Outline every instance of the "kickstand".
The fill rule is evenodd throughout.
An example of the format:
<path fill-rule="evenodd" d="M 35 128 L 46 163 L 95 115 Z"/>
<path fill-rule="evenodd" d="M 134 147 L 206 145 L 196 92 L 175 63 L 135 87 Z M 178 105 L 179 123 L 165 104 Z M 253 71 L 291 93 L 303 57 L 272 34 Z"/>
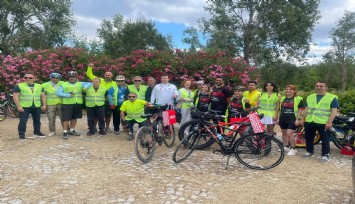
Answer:
<path fill-rule="evenodd" d="M 226 164 L 225 169 L 226 171 L 229 164 L 229 160 L 231 156 L 232 155 L 228 155 L 227 161 Z"/>

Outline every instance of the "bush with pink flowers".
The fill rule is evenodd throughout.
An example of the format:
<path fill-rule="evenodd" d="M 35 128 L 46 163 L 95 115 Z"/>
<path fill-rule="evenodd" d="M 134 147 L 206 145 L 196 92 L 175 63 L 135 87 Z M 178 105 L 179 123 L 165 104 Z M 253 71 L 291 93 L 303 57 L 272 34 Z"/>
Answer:
<path fill-rule="evenodd" d="M 91 61 L 94 65 L 94 74 L 101 77 L 105 71 L 112 71 L 115 76 L 119 74 L 125 75 L 129 82 L 132 77 L 137 75 L 142 76 L 145 80 L 149 75 L 159 79 L 163 73 L 168 73 L 171 79 L 177 83 L 184 79 L 191 78 L 199 80 L 211 81 L 214 77 L 220 76 L 224 78 L 226 82 L 232 85 L 237 84 L 244 84 L 249 80 L 248 73 L 254 69 L 254 67 L 249 67 L 245 61 L 241 58 L 231 58 L 222 52 L 207 52 L 203 51 L 195 52 L 190 52 L 178 50 L 170 51 L 153 51 L 137 50 L 126 56 L 114 59 L 104 55 L 91 55 L 82 49 L 66 47 L 60 47 L 51 49 L 27 52 L 20 56 L 6 56 L 0 55 L 0 70 L 3 74 L 0 77 L 0 86 L 1 91 L 11 91 L 14 86 L 22 80 L 24 73 L 31 72 L 37 77 L 37 82 L 41 83 L 49 80 L 50 73 L 57 72 L 63 74 L 64 81 L 66 78 L 66 73 L 71 70 L 76 70 L 79 74 L 78 79 L 83 81 L 88 80 L 86 77 L 86 70 L 87 66 Z"/>

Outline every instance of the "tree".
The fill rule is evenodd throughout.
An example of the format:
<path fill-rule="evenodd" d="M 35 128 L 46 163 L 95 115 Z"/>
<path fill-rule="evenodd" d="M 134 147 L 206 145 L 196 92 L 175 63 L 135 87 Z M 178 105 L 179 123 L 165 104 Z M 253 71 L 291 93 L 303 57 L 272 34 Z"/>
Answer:
<path fill-rule="evenodd" d="M 0 5 L 0 51 L 4 54 L 17 54 L 26 50 L 45 49 L 58 45 L 63 45 L 75 22 L 72 18 L 72 14 L 70 10 L 71 3 L 69 0 L 55 1 L 34 1 L 18 0 L 14 1 L 8 0 L 1 0 Z"/>
<path fill-rule="evenodd" d="M 309 46 L 314 25 L 319 18 L 319 13 L 318 9 L 319 0 L 273 1 L 245 0 L 207 0 L 208 4 L 205 8 L 212 16 L 210 19 L 202 18 L 200 22 L 203 32 L 211 37 L 208 41 L 207 47 L 211 47 L 223 49 L 232 54 L 237 55 L 243 54 L 243 58 L 248 62 L 253 61 L 257 64 L 265 63 L 276 59 L 282 56 L 299 59 L 305 55 L 309 49 Z"/>
<path fill-rule="evenodd" d="M 123 56 L 124 54 L 128 54 L 133 51 L 142 49 L 143 50 L 153 49 L 160 50 L 167 50 L 171 48 L 171 37 L 166 37 L 159 33 L 152 22 L 142 21 L 144 20 L 133 22 L 135 21 L 131 21 L 125 22 L 121 15 L 117 14 L 114 17 L 112 21 L 104 19 L 100 27 L 97 31 L 99 36 L 103 41 L 103 48 L 106 54 L 116 57 Z"/>
<path fill-rule="evenodd" d="M 203 48 L 203 46 L 201 42 L 199 40 L 198 32 L 196 28 L 190 27 L 192 28 L 186 28 L 188 29 L 184 30 L 183 35 L 184 39 L 183 37 L 182 42 L 185 44 L 191 45 L 190 46 L 189 50 L 192 51 L 197 51 L 197 49 L 199 49 Z"/>
<path fill-rule="evenodd" d="M 355 47 L 355 12 L 346 11 L 344 15 L 338 22 L 337 27 L 333 28 L 330 33 L 332 40 L 332 44 L 333 48 L 328 55 L 331 55 L 336 63 L 340 65 L 341 85 L 341 89 L 343 93 L 346 89 L 348 76 L 348 68 L 350 64 L 354 61 Z"/>

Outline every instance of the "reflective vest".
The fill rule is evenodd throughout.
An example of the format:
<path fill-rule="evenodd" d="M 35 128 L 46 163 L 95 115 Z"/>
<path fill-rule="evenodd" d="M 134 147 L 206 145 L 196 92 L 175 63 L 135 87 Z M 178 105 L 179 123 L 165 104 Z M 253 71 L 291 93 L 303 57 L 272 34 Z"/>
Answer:
<path fill-rule="evenodd" d="M 138 90 L 134 85 L 134 84 L 132 85 L 128 85 L 128 89 L 130 93 L 134 93 L 136 94 L 138 99 L 146 100 L 145 99 L 145 94 L 147 90 L 147 86 L 143 85 L 140 85 L 139 92 Z"/>
<path fill-rule="evenodd" d="M 59 87 L 63 82 L 61 81 L 60 80 L 57 84 L 56 88 L 52 87 L 54 86 L 49 82 L 43 83 L 42 86 L 45 92 L 46 96 L 46 101 L 47 105 L 53 105 L 62 104 L 62 97 L 57 96 L 56 93 L 56 92 Z"/>
<path fill-rule="evenodd" d="M 194 103 L 192 103 L 195 92 L 190 90 L 190 92 L 185 89 L 186 88 L 183 88 L 179 89 L 179 90 L 181 94 L 181 99 L 185 99 L 187 98 L 192 100 L 190 102 L 184 101 L 182 101 L 182 105 L 181 108 L 186 109 L 190 108 L 193 104 Z"/>
<path fill-rule="evenodd" d="M 294 97 L 294 108 L 293 108 L 296 119 L 297 118 L 298 110 L 299 103 L 303 100 L 303 98 L 299 96 L 295 96 L 297 97 Z M 282 96 L 280 102 L 280 111 L 282 107 L 282 103 L 286 97 L 284 96 Z"/>
<path fill-rule="evenodd" d="M 244 98 L 249 100 L 250 101 L 249 103 L 251 107 L 251 108 L 255 108 L 257 101 L 258 98 L 260 94 L 261 93 L 257 90 L 255 90 L 251 92 L 247 91 L 243 92 L 243 96 Z"/>
<path fill-rule="evenodd" d="M 263 93 L 260 98 L 259 103 L 260 108 L 258 110 L 259 113 L 262 113 L 266 116 L 272 117 L 275 115 L 276 111 L 276 107 L 278 99 L 279 94 L 276 93 L 272 93 L 272 94 L 269 98 L 267 93 Z"/>
<path fill-rule="evenodd" d="M 82 94 L 83 88 L 80 82 L 77 82 L 73 84 L 69 82 L 63 82 L 62 85 L 64 93 L 68 93 L 72 92 L 75 94 L 74 96 L 69 98 L 63 97 L 63 104 L 83 104 L 83 98 Z"/>
<path fill-rule="evenodd" d="M 113 99 L 114 104 L 115 106 L 119 105 L 123 105 L 122 104 L 125 100 L 125 94 L 127 90 L 127 88 L 128 87 L 124 86 L 124 90 L 120 89 L 121 88 L 117 86 L 117 84 L 113 85 L 115 86 L 112 86 L 114 90 Z M 118 94 L 120 97 L 120 99 L 118 99 Z"/>
<path fill-rule="evenodd" d="M 317 105 L 317 95 L 315 94 L 311 94 L 311 95 L 307 97 L 307 116 L 305 120 L 307 122 L 313 122 L 319 124 L 326 124 L 331 114 L 331 108 L 330 106 L 333 100 L 336 96 L 332 94 L 326 93 L 321 100 L 320 100 Z"/>
<path fill-rule="evenodd" d="M 102 86 L 100 86 L 96 92 L 93 86 L 91 86 L 86 92 L 86 101 L 85 103 L 87 107 L 102 106 L 105 104 L 105 100 L 106 88 L 105 88 Z"/>
<path fill-rule="evenodd" d="M 27 83 L 22 82 L 24 83 L 17 84 L 21 92 L 20 93 L 19 99 L 20 101 L 20 106 L 25 108 L 30 107 L 33 105 L 34 102 L 35 107 L 40 107 L 41 105 L 41 101 L 42 87 L 40 84 L 34 83 L 34 87 L 33 92 L 27 84 Z"/>

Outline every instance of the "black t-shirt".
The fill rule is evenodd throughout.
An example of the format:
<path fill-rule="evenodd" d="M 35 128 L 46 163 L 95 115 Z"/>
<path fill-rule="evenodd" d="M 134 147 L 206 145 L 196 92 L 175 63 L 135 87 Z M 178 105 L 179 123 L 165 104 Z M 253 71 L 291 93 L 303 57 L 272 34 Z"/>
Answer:
<path fill-rule="evenodd" d="M 228 89 L 225 87 L 215 87 L 212 92 L 211 95 L 211 109 L 214 110 L 218 110 L 222 112 L 222 114 L 224 114 L 227 108 L 227 98 L 231 96 L 229 89 Z"/>
<path fill-rule="evenodd" d="M 285 98 L 281 103 L 280 117 L 279 119 L 280 123 L 294 123 L 296 120 L 296 118 L 294 110 L 294 97 L 290 98 Z M 298 106 L 298 109 L 305 108 L 303 100 L 301 100 Z"/>
<path fill-rule="evenodd" d="M 243 108 L 242 99 L 243 97 L 241 96 L 239 97 L 232 97 L 229 108 L 228 113 L 228 115 L 229 117 L 234 116 L 245 116 L 244 110 Z"/>
<path fill-rule="evenodd" d="M 21 93 L 21 91 L 18 85 L 16 85 L 13 90 L 13 93 Z M 28 84 L 28 85 L 32 92 L 33 92 L 34 88 L 34 84 Z M 33 103 L 35 102 L 33 102 L 31 107 L 28 108 L 36 108 L 35 104 Z M 42 87 L 42 92 L 44 92 L 44 90 Z"/>
<path fill-rule="evenodd" d="M 198 101 L 197 108 L 198 110 L 204 112 L 208 111 L 208 109 L 210 102 L 210 94 L 208 93 L 199 93 L 198 97 Z"/>

